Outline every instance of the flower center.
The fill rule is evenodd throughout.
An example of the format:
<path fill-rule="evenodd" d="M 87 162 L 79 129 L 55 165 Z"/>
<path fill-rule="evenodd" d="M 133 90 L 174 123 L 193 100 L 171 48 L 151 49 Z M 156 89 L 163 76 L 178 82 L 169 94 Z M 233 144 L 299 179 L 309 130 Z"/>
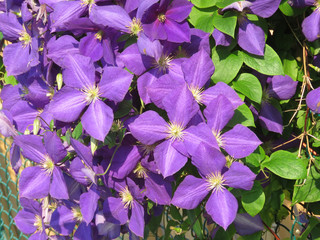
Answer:
<path fill-rule="evenodd" d="M 55 166 L 53 161 L 47 154 L 45 158 L 45 160 L 44 158 L 41 162 L 41 166 L 44 171 L 45 171 L 48 176 L 51 176 Z"/>
<path fill-rule="evenodd" d="M 166 19 L 166 18 L 165 14 L 161 13 L 158 15 L 158 20 L 162 23 L 164 23 Z"/>
<path fill-rule="evenodd" d="M 91 87 L 84 90 L 86 97 L 87 98 L 85 98 L 88 104 L 92 103 L 90 102 L 94 102 L 98 99 L 100 95 L 99 88 L 96 86 L 92 87 Z"/>
<path fill-rule="evenodd" d="M 122 203 L 123 203 L 125 208 L 132 208 L 133 198 L 133 197 L 129 190 L 127 186 L 123 189 L 123 190 L 119 192 L 120 198 L 121 196 Z"/>
<path fill-rule="evenodd" d="M 27 45 L 31 44 L 32 40 L 31 36 L 26 32 L 26 30 L 22 31 L 20 34 L 19 41 L 21 41 L 24 47 L 29 46 Z"/>
<path fill-rule="evenodd" d="M 223 148 L 224 146 L 223 138 L 221 132 L 222 131 L 218 132 L 214 130 L 212 130 L 213 135 L 215 136 L 219 147 Z"/>
<path fill-rule="evenodd" d="M 130 22 L 130 26 L 126 27 L 129 29 L 130 35 L 134 35 L 138 36 L 138 34 L 142 31 L 143 31 L 142 25 L 140 19 L 134 18 L 133 17 L 131 24 Z"/>
<path fill-rule="evenodd" d="M 83 217 L 81 211 L 79 207 L 72 207 L 71 212 L 72 210 L 73 216 L 73 218 L 77 221 L 81 222 L 83 221 Z"/>
<path fill-rule="evenodd" d="M 170 135 L 167 137 L 173 140 L 177 140 L 175 139 L 182 140 L 183 140 L 184 131 L 183 133 L 184 128 L 181 124 L 173 123 L 169 123 L 169 125 L 167 127 L 167 133 Z"/>
<path fill-rule="evenodd" d="M 170 63 L 172 60 L 174 58 L 168 55 L 162 55 L 158 60 L 157 62 L 156 60 L 155 67 L 157 68 L 164 73 L 169 69 L 171 64 Z"/>
<path fill-rule="evenodd" d="M 206 178 L 206 180 L 208 184 L 208 190 L 219 191 L 220 191 L 226 188 L 224 186 L 225 179 L 224 181 L 223 177 L 220 172 L 218 172 L 214 174 L 214 173 L 209 174 Z"/>
<path fill-rule="evenodd" d="M 270 96 L 269 91 L 267 89 L 263 89 L 262 94 L 262 101 L 266 102 L 270 102 L 271 97 Z"/>
<path fill-rule="evenodd" d="M 142 166 L 140 161 L 137 165 L 133 172 L 135 173 L 138 178 L 146 178 L 147 176 L 147 169 Z"/>
<path fill-rule="evenodd" d="M 195 99 L 198 104 L 202 104 L 202 94 L 204 90 L 205 89 L 197 87 L 191 86 L 189 88 L 192 93 L 192 95 L 193 95 Z"/>
<path fill-rule="evenodd" d="M 42 232 L 43 230 L 42 217 L 40 215 L 36 215 L 35 217 L 34 224 L 33 224 L 37 229 L 36 231 Z"/>
<path fill-rule="evenodd" d="M 143 153 L 144 156 L 148 155 L 152 152 L 153 152 L 156 146 L 156 144 L 151 145 L 147 145 L 141 144 L 140 147 L 142 148 L 140 148 Z"/>
<path fill-rule="evenodd" d="M 103 36 L 103 31 L 102 30 L 98 31 L 95 35 L 95 39 L 98 39 L 96 40 L 101 41 Z"/>

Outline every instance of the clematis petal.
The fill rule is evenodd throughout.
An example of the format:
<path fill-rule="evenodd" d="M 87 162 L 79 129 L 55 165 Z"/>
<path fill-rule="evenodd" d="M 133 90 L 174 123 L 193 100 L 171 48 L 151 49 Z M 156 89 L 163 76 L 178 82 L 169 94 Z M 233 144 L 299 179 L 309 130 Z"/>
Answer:
<path fill-rule="evenodd" d="M 178 207 L 186 209 L 193 209 L 197 207 L 206 196 L 209 192 L 208 188 L 208 184 L 205 180 L 201 178 L 197 178 L 191 175 L 187 175 L 184 179 L 180 184 L 174 194 L 174 196 L 171 202 L 171 204 L 172 204 Z"/>
<path fill-rule="evenodd" d="M 319 8 L 316 8 L 312 14 L 304 19 L 302 23 L 302 31 L 308 41 L 312 42 L 319 38 L 320 34 L 320 28 L 318 27 L 320 23 L 320 13 Z"/>
<path fill-rule="evenodd" d="M 71 122 L 76 121 L 79 117 L 82 111 L 85 107 L 87 103 L 85 95 L 81 92 L 75 89 L 65 86 L 59 92 L 55 94 L 52 100 L 49 104 L 48 107 L 48 111 L 52 114 L 55 119 L 60 121 L 67 122 Z"/>
<path fill-rule="evenodd" d="M 215 28 L 212 34 L 213 37 L 215 41 L 216 46 L 220 46 L 218 45 L 225 46 L 229 46 L 231 44 L 232 38 L 232 37 L 223 33 L 217 29 Z"/>
<path fill-rule="evenodd" d="M 185 77 L 185 79 L 188 84 L 191 88 L 193 87 L 202 88 L 208 81 L 211 77 L 215 69 L 212 61 L 209 54 L 202 48 L 201 48 L 198 53 L 196 53 L 182 63 L 181 67 Z"/>
<path fill-rule="evenodd" d="M 237 214 L 236 218 L 234 222 L 235 227 L 237 231 L 240 235 L 250 235 L 256 232 L 264 230 L 264 226 L 260 216 L 258 215 L 257 215 L 253 217 L 246 213 L 242 213 L 244 214 Z"/>
<path fill-rule="evenodd" d="M 265 38 L 264 31 L 260 27 L 256 25 L 246 18 L 240 18 L 239 22 L 238 43 L 241 48 L 248 52 L 256 55 L 263 56 L 264 54 L 265 42 Z"/>
<path fill-rule="evenodd" d="M 251 2 L 253 3 L 252 4 L 249 8 L 253 13 L 254 14 L 263 18 L 267 18 L 272 16 L 277 10 L 281 1 L 282 0 L 255 0 Z"/>
<path fill-rule="evenodd" d="M 162 176 L 161 175 L 150 172 L 148 172 L 145 181 L 146 192 L 145 193 L 146 195 L 149 199 L 157 204 L 164 205 L 169 205 L 171 201 L 171 195 L 172 191 L 171 182 L 164 180 Z"/>
<path fill-rule="evenodd" d="M 84 239 L 89 240 L 93 239 L 92 236 L 92 228 L 90 224 L 86 224 L 85 222 L 81 222 L 74 235 L 74 240 L 80 240 Z"/>
<path fill-rule="evenodd" d="M 154 111 L 147 111 L 143 113 L 133 122 L 134 123 L 129 124 L 129 128 L 133 136 L 142 143 L 146 145 L 151 145 L 158 141 L 166 138 L 168 134 L 167 132 L 168 130 L 166 121 L 157 113 Z"/>
<path fill-rule="evenodd" d="M 166 17 L 176 21 L 176 22 L 180 22 L 186 19 L 189 15 L 193 6 L 194 5 L 190 2 L 185 0 L 174 0 L 176 1 L 172 1 L 171 5 L 169 7 L 166 12 Z"/>
<path fill-rule="evenodd" d="M 238 209 L 238 203 L 236 199 L 228 190 L 224 189 L 220 191 L 213 192 L 209 198 L 206 204 L 206 209 L 208 213 L 216 223 L 222 227 L 226 230 L 231 223 L 235 220 L 237 211 Z"/>
<path fill-rule="evenodd" d="M 157 40 L 151 41 L 145 34 L 141 34 L 138 39 L 137 41 L 137 45 L 139 50 L 141 54 L 144 54 L 149 56 L 157 60 L 161 57 L 163 51 L 163 47 L 160 42 L 161 41 Z"/>
<path fill-rule="evenodd" d="M 169 140 L 167 140 L 157 146 L 154 151 L 154 158 L 161 173 L 164 177 L 165 178 L 172 175 L 178 171 L 185 165 L 187 161 L 187 157 L 183 155 L 175 149 L 172 145 L 173 141 Z"/>
<path fill-rule="evenodd" d="M 224 173 L 223 177 L 226 185 L 233 188 L 237 188 L 247 190 L 251 190 L 252 187 L 256 176 L 248 167 L 239 162 L 233 162 L 228 171 Z M 241 179 L 241 181 L 238 180 Z"/>
<path fill-rule="evenodd" d="M 95 185 L 92 185 L 88 192 L 82 193 L 80 197 L 80 206 L 81 212 L 84 220 L 87 224 L 91 224 L 90 223 L 94 217 L 98 205 L 98 201 L 100 197 L 99 192 Z"/>
<path fill-rule="evenodd" d="M 143 24 L 144 33 L 153 41 L 158 39 L 159 40 L 165 40 L 167 39 L 167 35 L 166 30 L 163 23 L 161 23 L 157 18 L 156 21 L 152 23 L 148 24 Z"/>
<path fill-rule="evenodd" d="M 60 199 L 69 199 L 69 196 L 67 187 L 64 176 L 62 172 L 59 167 L 56 167 L 53 169 L 52 180 L 50 187 L 50 194 L 53 198 Z"/>
<path fill-rule="evenodd" d="M 33 161 L 37 163 L 39 163 L 46 158 L 47 153 L 42 142 L 42 138 L 40 136 L 34 135 L 20 135 L 15 137 L 14 141 L 16 145 L 17 145 L 22 149 L 22 153 L 24 157 Z"/>
<path fill-rule="evenodd" d="M 110 239 L 114 239 L 120 236 L 120 227 L 122 227 L 118 224 L 114 224 L 106 221 L 102 211 L 99 211 L 95 216 L 95 222 L 98 232 L 99 235 L 102 235 Z"/>
<path fill-rule="evenodd" d="M 279 110 L 269 103 L 265 102 L 263 102 L 261 106 L 261 110 L 260 112 L 259 119 L 261 126 L 270 131 L 282 134 L 283 130 L 283 122 L 281 114 L 279 111 Z"/>
<path fill-rule="evenodd" d="M 84 185 L 87 185 L 92 182 L 90 181 L 89 183 L 88 178 L 86 175 L 83 171 L 83 170 L 85 167 L 85 166 L 82 162 L 79 157 L 76 157 L 76 158 L 72 160 L 69 170 L 72 177 L 78 182 Z"/>
<path fill-rule="evenodd" d="M 183 23 L 178 23 L 169 19 L 168 19 L 165 21 L 164 28 L 167 34 L 167 41 L 172 42 L 180 43 L 185 42 L 190 42 L 191 35 L 190 33 L 190 29 L 189 25 L 187 21 L 181 22 Z"/>
<path fill-rule="evenodd" d="M 101 42 L 98 38 L 97 40 L 96 34 L 91 33 L 93 34 L 89 34 L 81 39 L 80 41 L 79 48 L 80 53 L 85 56 L 89 57 L 95 62 L 99 60 L 103 57 L 103 47 Z"/>
<path fill-rule="evenodd" d="M 102 97 L 104 97 L 115 102 L 121 102 L 124 98 L 129 89 L 132 79 L 133 76 L 127 71 L 118 67 L 106 67 L 102 70 L 104 70 L 101 80 L 98 86 Z"/>
<path fill-rule="evenodd" d="M 318 88 L 313 90 L 309 92 L 306 98 L 306 101 L 307 105 L 312 111 L 316 113 L 320 113 L 320 87 Z"/>
<path fill-rule="evenodd" d="M 158 78 L 162 73 L 157 70 L 159 69 L 150 69 L 152 70 L 146 72 L 138 78 L 137 82 L 137 86 L 138 92 L 140 97 L 144 103 L 144 104 L 148 104 L 152 102 L 152 101 L 149 94 L 149 90 L 152 90 L 156 91 L 151 86 L 155 83 L 157 83 Z M 161 92 L 161 93 L 157 91 L 157 99 L 161 99 L 160 101 L 162 104 L 162 99 L 163 95 L 167 92 Z M 171 89 L 167 90 L 170 91 L 170 90 Z"/>
<path fill-rule="evenodd" d="M 90 105 L 81 118 L 81 121 L 84 129 L 93 137 L 103 142 L 112 125 L 113 119 L 113 112 L 111 108 L 99 99 L 90 104 Z"/>
<path fill-rule="evenodd" d="M 74 229 L 76 222 L 74 219 L 74 216 L 71 210 L 65 206 L 63 205 L 59 205 L 52 214 L 52 216 L 50 222 L 50 226 L 62 235 L 66 236 L 70 234 L 71 234 Z"/>
<path fill-rule="evenodd" d="M 24 30 L 22 26 L 19 22 L 16 15 L 10 12 L 6 13 L 0 13 L 0 33 L 1 31 L 5 39 L 9 41 L 13 41 L 17 40 L 20 36 L 20 32 L 21 34 Z"/>
<path fill-rule="evenodd" d="M 79 158 L 84 161 L 87 166 L 92 167 L 92 163 L 93 159 L 91 152 L 91 149 L 80 142 L 79 141 L 72 138 L 70 140 L 72 146 L 75 150 Z"/>
<path fill-rule="evenodd" d="M 23 209 L 18 212 L 14 219 L 16 225 L 19 229 L 19 230 L 25 234 L 30 234 L 34 233 L 37 229 L 38 228 L 34 225 L 35 221 L 35 214 L 31 212 L 27 211 L 26 211 Z"/>
<path fill-rule="evenodd" d="M 63 159 L 67 154 L 67 152 L 60 139 L 55 132 L 46 132 L 44 138 L 44 142 L 45 148 L 47 152 L 51 158 L 54 162 L 55 163 L 57 163 Z"/>
<path fill-rule="evenodd" d="M 78 54 L 73 54 L 75 55 L 68 54 L 64 59 L 63 66 L 67 67 L 63 70 L 63 80 L 66 85 L 67 86 L 82 89 L 89 89 L 93 87 L 95 83 L 95 68 L 92 61 L 90 57 L 88 57 Z"/>
<path fill-rule="evenodd" d="M 121 200 L 120 198 L 111 197 L 107 197 L 104 202 L 103 207 L 103 211 L 107 221 L 116 224 L 121 224 L 121 225 L 126 223 L 128 219 L 128 209 L 124 207 L 124 205 Z"/>
<path fill-rule="evenodd" d="M 283 100 L 289 99 L 293 97 L 296 91 L 296 89 L 298 82 L 293 80 L 290 76 L 286 75 L 285 76 L 277 75 L 278 76 L 273 76 L 271 80 L 268 88 L 270 96 L 278 99 Z"/>
<path fill-rule="evenodd" d="M 30 198 L 34 199 L 35 198 L 40 199 L 48 196 L 50 185 L 50 177 L 41 167 L 37 166 L 35 167 L 28 167 L 24 169 L 21 173 L 21 175 L 19 181 L 19 191 L 20 197 Z"/>
<path fill-rule="evenodd" d="M 137 201 L 133 201 L 133 203 L 131 211 L 131 215 L 129 223 L 129 229 L 136 235 L 142 237 L 144 236 L 144 228 L 145 224 L 144 217 L 144 210 L 143 206 L 138 203 Z"/>
<path fill-rule="evenodd" d="M 238 124 L 234 127 L 234 128 L 227 132 L 222 135 L 223 141 L 223 146 L 227 153 L 232 157 L 237 158 L 241 158 L 245 157 L 249 155 L 262 143 L 254 133 L 248 128 L 242 125 Z"/>
<path fill-rule="evenodd" d="M 233 116 L 234 112 L 232 104 L 225 96 L 221 95 L 220 94 L 217 98 L 212 101 L 211 102 L 204 111 L 204 114 L 207 120 L 208 125 L 215 133 L 219 133 L 231 119 Z"/>

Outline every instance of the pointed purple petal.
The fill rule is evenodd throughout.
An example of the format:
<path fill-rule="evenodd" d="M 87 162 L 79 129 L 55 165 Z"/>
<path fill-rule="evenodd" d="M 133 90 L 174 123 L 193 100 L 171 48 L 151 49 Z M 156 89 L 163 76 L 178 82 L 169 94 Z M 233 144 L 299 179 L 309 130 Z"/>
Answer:
<path fill-rule="evenodd" d="M 87 104 L 85 95 L 81 92 L 75 89 L 68 87 L 63 87 L 59 92 L 55 94 L 52 100 L 48 106 L 49 106 L 48 111 L 52 114 L 54 118 L 60 121 L 67 122 L 71 122 L 76 121 Z"/>
<path fill-rule="evenodd" d="M 252 4 L 249 8 L 252 12 L 258 16 L 263 17 L 261 18 L 266 18 L 270 17 L 276 12 L 279 7 L 281 0 L 256 0 L 252 2 Z"/>
<path fill-rule="evenodd" d="M 67 152 L 60 139 L 55 132 L 46 132 L 44 138 L 45 148 L 47 152 L 51 158 L 54 162 L 55 163 L 57 163 L 63 159 L 67 154 Z"/>
<path fill-rule="evenodd" d="M 160 23 L 160 22 L 157 18 L 156 21 L 150 24 L 143 24 L 144 33 L 153 41 L 157 39 L 161 40 L 165 40 L 167 39 L 167 35 L 166 30 L 163 23 Z"/>
<path fill-rule="evenodd" d="M 103 211 L 107 221 L 117 224 L 121 224 L 121 225 L 127 222 L 128 218 L 128 209 L 124 207 L 124 205 L 121 200 L 120 198 L 108 197 L 104 202 L 103 207 Z"/>
<path fill-rule="evenodd" d="M 279 110 L 269 103 L 265 102 L 263 102 L 261 106 L 261 110 L 260 112 L 259 119 L 261 126 L 270 131 L 282 134 L 283 130 L 283 122 L 281 114 L 279 111 Z"/>
<path fill-rule="evenodd" d="M 190 58 L 183 62 L 181 66 L 184 73 L 185 79 L 190 87 L 202 88 L 211 77 L 215 69 L 212 61 L 209 54 L 203 49 L 200 49 L 200 51 L 192 56 Z"/>
<path fill-rule="evenodd" d="M 185 165 L 187 161 L 187 157 L 186 157 L 177 151 L 172 145 L 173 142 L 171 140 L 167 140 L 157 146 L 154 151 L 154 157 L 158 167 L 160 171 L 164 177 L 165 178 L 172 175 L 178 171 Z"/>
<path fill-rule="evenodd" d="M 171 195 L 172 191 L 171 182 L 164 180 L 162 176 L 158 174 L 155 174 L 151 172 L 148 172 L 145 181 L 146 192 L 145 193 L 146 195 L 149 199 L 157 204 L 164 205 L 169 205 L 171 201 Z"/>
<path fill-rule="evenodd" d="M 103 48 L 102 44 L 100 40 L 96 38 L 96 34 L 92 34 L 94 33 L 90 34 L 89 34 L 81 39 L 80 41 L 79 48 L 80 53 L 85 56 L 90 57 L 94 62 L 100 60 L 103 56 Z"/>
<path fill-rule="evenodd" d="M 257 215 L 254 217 L 253 217 L 246 213 L 242 213 L 244 214 L 237 214 L 236 218 L 234 222 L 235 227 L 237 231 L 240 235 L 248 235 L 264 230 L 264 226 L 260 216 L 258 215 Z"/>
<path fill-rule="evenodd" d="M 183 23 L 178 23 L 169 19 L 166 19 L 164 26 L 165 30 L 167 34 L 167 41 L 172 42 L 180 43 L 185 42 L 190 42 L 190 37 L 191 37 L 189 24 L 188 23 L 187 21 L 181 22 Z"/>
<path fill-rule="evenodd" d="M 312 42 L 319 38 L 320 34 L 320 28 L 318 27 L 320 23 L 320 12 L 317 7 L 312 14 L 304 19 L 302 23 L 302 31 L 308 41 Z"/>
<path fill-rule="evenodd" d="M 145 54 L 157 60 L 161 57 L 163 51 L 163 47 L 160 42 L 161 41 L 156 40 L 152 41 L 144 34 L 141 34 L 138 39 L 137 41 L 137 45 L 141 54 Z"/>
<path fill-rule="evenodd" d="M 88 147 L 84 145 L 80 142 L 72 138 L 71 139 L 71 144 L 72 146 L 75 150 L 80 159 L 84 161 L 87 166 L 92 167 L 93 156 L 92 158 L 92 156 L 90 147 Z"/>
<path fill-rule="evenodd" d="M 296 89 L 298 82 L 293 80 L 290 76 L 286 75 L 285 76 L 277 75 L 278 76 L 273 76 L 270 83 L 268 88 L 270 96 L 281 100 L 285 100 L 289 99 L 293 97 L 296 91 Z"/>
<path fill-rule="evenodd" d="M 309 92 L 306 98 L 306 101 L 307 105 L 312 111 L 316 113 L 320 113 L 320 87 L 318 88 L 313 90 Z"/>
<path fill-rule="evenodd" d="M 28 167 L 23 170 L 20 177 L 19 182 L 19 189 L 20 197 L 32 198 L 36 198 L 38 199 L 43 198 L 48 196 L 50 185 L 50 178 L 47 174 L 41 167 L 37 166 L 35 167 Z"/>
<path fill-rule="evenodd" d="M 107 222 L 101 210 L 95 216 L 95 222 L 98 232 L 99 235 L 102 235 L 110 239 L 114 239 L 120 236 L 120 225 Z"/>
<path fill-rule="evenodd" d="M 129 124 L 129 128 L 133 136 L 137 139 L 142 143 L 146 145 L 151 145 L 158 141 L 166 138 L 168 134 L 167 132 L 168 130 L 168 125 L 164 119 L 157 113 L 153 111 L 147 111 L 140 115 L 133 123 Z"/>
<path fill-rule="evenodd" d="M 166 17 L 174 20 L 178 22 L 180 22 L 186 19 L 189 15 L 193 6 L 194 5 L 190 2 L 185 0 L 175 0 L 174 2 L 173 0 L 166 13 Z"/>
<path fill-rule="evenodd" d="M 224 189 L 224 190 L 213 192 L 209 199 L 208 200 L 206 205 L 206 209 L 209 214 L 215 222 L 226 230 L 230 224 L 234 221 L 238 208 L 238 203 L 236 199 L 228 190 Z"/>
<path fill-rule="evenodd" d="M 180 184 L 174 194 L 174 196 L 171 202 L 171 204 L 172 204 L 178 207 L 186 209 L 193 209 L 197 207 L 209 192 L 208 188 L 208 184 L 205 180 L 201 178 L 197 178 L 191 175 L 189 175 L 185 177 L 185 178 Z"/>
<path fill-rule="evenodd" d="M 232 37 L 228 35 L 223 33 L 217 29 L 215 28 L 212 34 L 213 37 L 215 41 L 216 46 L 220 46 L 218 45 L 225 46 L 229 46 L 231 44 L 232 38 Z"/>
<path fill-rule="evenodd" d="M 234 127 L 234 128 L 227 132 L 222 135 L 223 140 L 223 146 L 227 153 L 232 157 L 237 158 L 241 158 L 245 157 L 249 155 L 262 143 L 254 133 L 248 128 L 242 125 L 238 124 Z"/>
<path fill-rule="evenodd" d="M 204 111 L 204 114 L 207 120 L 208 125 L 215 133 L 219 133 L 224 127 L 231 119 L 233 116 L 234 112 L 232 104 L 225 96 L 221 95 L 220 94 L 217 98 L 212 101 L 211 102 Z"/>
<path fill-rule="evenodd" d="M 224 173 L 223 177 L 226 185 L 233 188 L 237 188 L 247 190 L 251 190 L 252 187 L 256 176 L 249 168 L 241 163 L 237 162 L 233 162 L 228 171 Z M 241 181 L 238 180 L 241 179 Z"/>
<path fill-rule="evenodd" d="M 62 171 L 58 168 L 60 167 L 55 167 L 53 171 L 52 177 L 52 181 L 50 187 L 50 194 L 53 198 L 60 199 L 69 199 L 69 196 L 67 187 Z"/>
<path fill-rule="evenodd" d="M 111 108 L 99 99 L 90 104 L 89 108 L 86 110 L 81 119 L 82 124 L 84 129 L 93 137 L 103 142 L 112 125 L 113 119 L 113 112 Z"/>
<path fill-rule="evenodd" d="M 256 25 L 246 18 L 241 18 L 240 20 L 238 36 L 238 43 L 241 48 L 248 52 L 257 55 L 262 56 L 264 55 L 265 41 L 265 37 L 264 32 L 260 27 Z"/>
<path fill-rule="evenodd" d="M 39 163 L 46 158 L 47 153 L 42 142 L 42 138 L 40 136 L 32 135 L 18 135 L 20 136 L 16 136 L 14 140 L 15 144 L 19 146 L 22 150 L 22 152 L 23 156 L 37 163 Z"/>
<path fill-rule="evenodd" d="M 153 84 L 158 82 L 158 75 L 162 74 L 160 73 L 158 73 L 158 69 L 151 69 L 150 71 L 146 72 L 138 78 L 137 83 L 137 87 L 139 95 L 142 100 L 145 104 L 147 104 L 152 102 L 151 98 L 150 100 L 149 90 L 153 90 L 156 91 L 156 89 L 153 89 L 152 86 Z M 159 94 L 160 92 L 157 91 L 157 99 L 161 98 L 160 102 L 162 103 L 162 99 L 163 95 L 167 92 L 162 92 Z M 170 91 L 170 88 L 169 90 L 166 91 Z"/>
<path fill-rule="evenodd" d="M 99 193 L 95 186 L 96 185 L 92 185 L 88 192 L 81 194 L 80 199 L 80 207 L 83 218 L 86 223 L 89 224 L 92 220 L 97 209 L 98 203 L 98 201 L 100 197 Z"/>
<path fill-rule="evenodd" d="M 127 71 L 118 67 L 105 67 L 104 70 L 101 80 L 98 86 L 102 97 L 104 97 L 115 102 L 121 102 L 124 98 L 130 86 L 131 82 L 133 76 Z"/>
<path fill-rule="evenodd" d="M 53 228 L 62 235 L 66 236 L 67 235 L 71 234 L 75 227 L 76 221 L 74 220 L 74 216 L 71 210 L 65 206 L 63 205 L 59 205 L 53 213 L 51 218 L 50 225 Z"/>
<path fill-rule="evenodd" d="M 9 12 L 7 13 L 1 13 L 0 16 L 0 30 L 2 33 L 5 39 L 9 41 L 13 41 L 17 40 L 20 36 L 20 33 L 24 31 L 23 27 L 22 26 L 17 19 L 17 16 L 14 14 Z"/>
<path fill-rule="evenodd" d="M 89 240 L 93 239 L 92 236 L 92 228 L 90 224 L 87 225 L 85 222 L 81 222 L 74 235 L 74 240 L 80 240 L 84 239 Z"/>
<path fill-rule="evenodd" d="M 34 233 L 37 229 L 38 228 L 34 225 L 35 221 L 35 214 L 31 212 L 27 211 L 23 210 L 20 210 L 14 219 L 15 223 L 19 230 L 25 234 L 30 234 Z"/>
<path fill-rule="evenodd" d="M 95 69 L 92 61 L 90 57 L 88 57 L 78 54 L 70 55 L 70 54 L 65 57 L 63 64 L 66 68 L 63 72 L 63 80 L 66 85 L 66 86 L 73 87 L 81 89 L 88 89 L 93 87 L 95 83 Z"/>
<path fill-rule="evenodd" d="M 73 159 L 70 165 L 70 169 L 69 170 L 72 177 L 78 182 L 84 185 L 87 185 L 92 182 L 90 181 L 88 181 L 88 179 L 86 175 L 83 171 L 83 170 L 85 167 L 83 163 L 82 162 L 79 157 L 75 157 L 77 158 Z"/>
<path fill-rule="evenodd" d="M 129 223 L 129 229 L 136 235 L 142 237 L 144 236 L 144 228 L 145 224 L 144 219 L 144 208 L 138 202 L 134 201 L 132 207 L 131 211 L 131 215 Z"/>

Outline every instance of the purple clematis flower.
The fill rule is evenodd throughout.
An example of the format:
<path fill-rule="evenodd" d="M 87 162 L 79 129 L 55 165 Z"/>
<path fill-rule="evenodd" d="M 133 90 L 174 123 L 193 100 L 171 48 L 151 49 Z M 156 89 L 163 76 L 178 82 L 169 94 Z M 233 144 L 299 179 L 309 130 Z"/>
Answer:
<path fill-rule="evenodd" d="M 202 178 L 197 178 L 191 175 L 187 176 L 178 187 L 171 202 L 174 205 L 186 209 L 192 209 L 198 206 L 203 199 L 210 193 L 211 193 L 206 205 L 206 210 L 215 222 L 226 230 L 231 223 L 235 220 L 238 208 L 238 203 L 236 199 L 226 188 L 226 186 L 247 190 L 251 190 L 256 176 L 249 168 L 238 162 L 233 162 L 229 169 L 225 169 L 226 160 L 223 154 L 216 149 L 203 146 L 199 146 L 197 153 L 192 159 L 192 163 L 197 167 Z"/>
<path fill-rule="evenodd" d="M 56 164 L 62 160 L 66 155 L 67 153 L 56 133 L 46 132 L 43 145 L 41 136 L 29 135 L 15 136 L 14 142 L 22 149 L 23 156 L 39 164 L 39 165 L 32 167 L 28 167 L 23 170 L 21 174 L 19 183 L 20 197 L 31 198 L 42 198 L 47 197 L 49 193 L 53 198 L 62 199 L 69 199 L 67 188 L 62 171 Z"/>
<path fill-rule="evenodd" d="M 24 198 L 20 198 L 20 203 L 23 207 L 23 209 L 19 211 L 15 218 L 14 219 L 16 226 L 25 234 L 33 234 L 27 239 L 36 240 L 46 240 L 48 237 L 45 231 L 45 226 L 42 213 L 42 208 L 39 202 L 29 199 Z"/>
<path fill-rule="evenodd" d="M 95 78 L 95 68 L 91 58 L 80 55 L 69 55 L 66 59 L 64 64 L 66 67 L 63 72 L 63 78 L 66 85 L 55 95 L 49 105 L 49 112 L 52 113 L 54 118 L 60 121 L 67 122 L 72 122 L 77 120 L 87 105 L 90 105 L 81 118 L 83 128 L 93 137 L 103 142 L 110 129 L 113 121 L 113 110 L 100 99 L 100 96 L 116 102 L 121 102 L 125 96 L 131 83 L 132 75 L 128 72 L 118 67 L 105 67 L 100 82 L 96 85 Z"/>
<path fill-rule="evenodd" d="M 313 90 L 309 92 L 306 98 L 306 102 L 308 107 L 314 112 L 320 114 L 320 87 L 318 88 Z"/>
<path fill-rule="evenodd" d="M 160 2 L 154 1 L 153 0 L 154 4 L 149 7 L 144 13 L 141 20 L 145 34 L 152 40 L 158 39 L 161 40 L 166 40 L 170 42 L 175 42 L 179 43 L 184 42 L 190 42 L 190 29 L 186 19 L 191 11 L 192 7 L 193 7 L 192 3 L 186 0 L 173 0 L 172 2 L 168 0 L 160 0 Z"/>
<path fill-rule="evenodd" d="M 30 33 L 25 26 L 20 24 L 17 18 L 14 14 L 10 13 L 0 13 L 0 30 L 3 34 L 5 39 L 14 42 L 5 47 L 3 54 L 3 59 L 8 75 L 18 75 L 27 72 L 30 68 L 39 64 L 38 44 L 38 40 L 36 37 L 32 37 Z"/>

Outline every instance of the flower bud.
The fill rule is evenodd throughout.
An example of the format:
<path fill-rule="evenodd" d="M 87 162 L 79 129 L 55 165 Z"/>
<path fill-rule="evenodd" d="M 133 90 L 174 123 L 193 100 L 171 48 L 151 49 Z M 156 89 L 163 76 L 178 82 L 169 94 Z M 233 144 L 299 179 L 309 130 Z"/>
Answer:
<path fill-rule="evenodd" d="M 61 73 L 58 73 L 56 77 L 57 85 L 58 90 L 60 90 L 62 87 L 63 82 L 63 78 Z"/>
<path fill-rule="evenodd" d="M 33 134 L 36 135 L 39 133 L 40 126 L 40 122 L 39 118 L 36 118 L 33 123 Z"/>
<path fill-rule="evenodd" d="M 98 147 L 97 142 L 97 140 L 92 137 L 90 138 L 91 152 L 93 156 Z"/>

